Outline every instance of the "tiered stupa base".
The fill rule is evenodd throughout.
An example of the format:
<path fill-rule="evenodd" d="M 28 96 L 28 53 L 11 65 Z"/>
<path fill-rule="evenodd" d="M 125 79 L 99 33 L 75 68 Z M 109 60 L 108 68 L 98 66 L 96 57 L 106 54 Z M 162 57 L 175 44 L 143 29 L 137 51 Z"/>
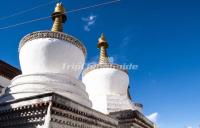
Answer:
<path fill-rule="evenodd" d="M 0 104 L 0 128 L 117 128 L 118 124 L 118 123 L 119 122 L 112 118 L 94 110 L 88 107 L 86 107 L 80 104 L 60 95 L 53 93 L 49 93 L 47 94 L 43 94 L 35 96 L 24 98 Z"/>
<path fill-rule="evenodd" d="M 85 86 L 81 81 L 76 79 L 72 77 L 61 74 L 55 73 L 47 73 L 43 74 L 38 74 L 24 75 L 20 75 L 14 78 L 11 83 L 8 87 L 5 94 L 0 98 L 0 103 L 10 101 L 17 99 L 33 96 L 46 93 L 54 92 L 74 100 L 75 101 L 85 106 L 90 107 L 91 107 L 91 101 L 89 100 L 87 92 L 85 90 Z"/>
<path fill-rule="evenodd" d="M 107 105 L 108 113 L 113 112 L 125 110 L 129 110 L 127 109 L 133 110 L 135 109 L 134 106 L 131 101 L 128 97 L 129 96 L 123 95 L 107 95 L 107 99 L 108 107 Z"/>

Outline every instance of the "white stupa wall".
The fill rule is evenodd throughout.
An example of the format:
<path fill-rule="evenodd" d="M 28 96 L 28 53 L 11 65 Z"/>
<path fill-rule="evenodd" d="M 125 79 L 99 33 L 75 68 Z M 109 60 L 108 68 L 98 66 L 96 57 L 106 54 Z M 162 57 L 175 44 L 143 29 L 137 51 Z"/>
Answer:
<path fill-rule="evenodd" d="M 0 76 L 0 85 L 3 87 L 1 91 L 0 89 L 0 96 L 3 95 L 5 90 L 8 86 L 9 84 L 10 86 L 10 80 L 2 76 Z"/>
<path fill-rule="evenodd" d="M 19 55 L 20 63 L 22 74 L 16 77 L 11 81 L 11 85 L 8 86 L 8 90 L 4 96 L 4 97 L 0 99 L 0 102 L 2 102 L 28 97 L 46 93 L 50 93 L 53 92 L 62 95 L 83 105 L 91 108 L 91 102 L 87 93 L 85 89 L 85 86 L 79 78 L 81 72 L 83 68 L 85 62 L 85 58 L 86 50 L 84 46 L 80 41 L 73 37 L 69 35 L 59 32 L 44 31 L 40 31 L 29 34 L 22 39 L 20 43 L 19 50 Z"/>
<path fill-rule="evenodd" d="M 130 99 L 129 99 L 127 95 L 108 95 L 107 98 L 108 103 L 106 104 L 108 104 L 107 109 L 108 109 L 108 113 L 111 112 L 119 111 L 123 110 L 127 110 L 129 109 L 133 110 L 134 108 L 133 104 Z"/>
<path fill-rule="evenodd" d="M 20 60 L 21 70 L 22 68 L 22 74 L 26 74 L 45 73 L 58 73 L 65 74 L 72 77 L 78 78 L 82 70 L 83 66 L 85 62 L 85 57 L 83 53 L 79 48 L 72 44 L 68 42 L 62 40 L 50 38 L 40 38 L 28 42 L 21 48 L 19 56 Z M 78 68 L 76 69 L 73 67 L 78 66 L 79 66 L 79 70 Z"/>
<path fill-rule="evenodd" d="M 83 82 L 86 86 L 86 91 L 88 92 L 90 100 L 92 101 L 92 105 L 93 109 L 97 110 L 106 114 L 108 114 L 110 112 L 123 110 L 128 109 L 133 109 L 132 103 L 128 97 L 127 92 L 127 90 L 129 82 L 129 78 L 127 74 L 127 73 L 118 69 L 110 68 L 98 68 L 100 69 L 95 69 L 85 74 L 82 79 Z"/>

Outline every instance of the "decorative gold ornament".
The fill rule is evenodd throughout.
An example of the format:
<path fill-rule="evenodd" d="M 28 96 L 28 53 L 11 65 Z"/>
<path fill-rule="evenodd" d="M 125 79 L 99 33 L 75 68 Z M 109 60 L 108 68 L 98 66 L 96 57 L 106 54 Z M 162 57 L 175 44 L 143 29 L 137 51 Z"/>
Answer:
<path fill-rule="evenodd" d="M 67 19 L 67 15 L 66 17 L 65 12 L 66 14 L 65 9 L 62 4 L 63 3 L 57 3 L 57 4 L 54 11 L 52 15 L 52 20 L 54 21 L 52 29 L 53 32 L 63 32 L 63 23 L 65 23 Z"/>
<path fill-rule="evenodd" d="M 102 34 L 98 41 L 99 41 L 98 44 L 98 46 L 97 46 L 100 50 L 99 64 L 109 64 L 109 61 L 106 49 L 108 48 L 108 44 L 103 33 Z"/>
<path fill-rule="evenodd" d="M 108 44 L 105 37 L 103 33 L 102 33 L 100 38 L 98 39 L 98 43 L 97 47 L 101 50 L 100 51 L 99 63 L 95 65 L 91 65 L 83 71 L 82 76 L 85 76 L 87 73 L 96 69 L 105 68 L 110 68 L 117 69 L 127 74 L 128 74 L 128 70 L 123 67 L 122 65 L 114 64 L 110 64 L 107 53 L 106 49 L 108 48 Z"/>

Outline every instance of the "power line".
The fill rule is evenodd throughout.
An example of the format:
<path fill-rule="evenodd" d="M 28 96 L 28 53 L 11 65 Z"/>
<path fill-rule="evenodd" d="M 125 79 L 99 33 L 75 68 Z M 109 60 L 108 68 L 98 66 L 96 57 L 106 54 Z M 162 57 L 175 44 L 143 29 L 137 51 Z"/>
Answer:
<path fill-rule="evenodd" d="M 98 4 L 85 7 L 77 9 L 76 9 L 69 11 L 68 12 L 68 13 L 75 12 L 88 9 L 97 7 L 105 5 L 112 4 L 118 2 L 120 2 L 120 0 L 112 0 L 114 1 L 110 1 Z"/>
<path fill-rule="evenodd" d="M 14 13 L 8 16 L 0 17 L 0 21 L 3 20 L 8 19 L 12 17 L 22 15 L 23 14 L 37 9 L 43 7 L 57 2 L 59 0 L 53 0 L 49 2 L 44 4 L 41 4 L 32 8 L 31 8 L 21 11 Z"/>
<path fill-rule="evenodd" d="M 113 0 L 111 1 L 110 1 L 98 4 L 88 6 L 76 9 L 74 9 L 64 13 L 64 14 L 69 13 L 77 12 L 80 11 L 88 9 L 102 6 L 117 3 L 115 2 L 120 2 L 120 0 Z M 0 30 L 11 28 L 22 25 L 38 21 L 45 20 L 49 18 L 51 18 L 51 16 L 45 16 L 47 17 L 43 17 L 35 19 L 34 19 L 27 21 L 26 21 L 19 23 L 11 25 L 4 27 L 0 27 Z"/>
<path fill-rule="evenodd" d="M 40 18 L 27 21 L 15 24 L 4 27 L 1 27 L 0 30 L 6 29 L 18 26 L 30 23 L 43 20 L 50 18 L 52 16 L 47 16 L 49 17 L 44 17 Z"/>

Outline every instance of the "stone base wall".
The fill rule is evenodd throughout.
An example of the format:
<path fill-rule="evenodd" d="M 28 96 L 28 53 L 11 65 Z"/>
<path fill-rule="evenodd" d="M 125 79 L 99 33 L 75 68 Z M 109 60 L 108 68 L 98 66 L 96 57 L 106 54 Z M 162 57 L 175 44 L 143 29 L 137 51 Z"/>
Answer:
<path fill-rule="evenodd" d="M 47 93 L 49 94 L 44 94 L 36 96 L 15 100 L 5 103 L 1 103 L 0 106 L 0 128 L 117 128 L 118 124 L 118 121 L 108 116 L 94 110 L 90 108 L 86 107 L 67 98 L 57 94 L 53 93 Z"/>
<path fill-rule="evenodd" d="M 8 109 L 0 110 L 0 128 L 35 128 L 43 125 L 45 120 L 45 116 L 47 112 L 48 103 L 38 103 L 40 104 L 35 104 L 22 106 L 14 108 L 8 107 L 6 108 Z"/>

